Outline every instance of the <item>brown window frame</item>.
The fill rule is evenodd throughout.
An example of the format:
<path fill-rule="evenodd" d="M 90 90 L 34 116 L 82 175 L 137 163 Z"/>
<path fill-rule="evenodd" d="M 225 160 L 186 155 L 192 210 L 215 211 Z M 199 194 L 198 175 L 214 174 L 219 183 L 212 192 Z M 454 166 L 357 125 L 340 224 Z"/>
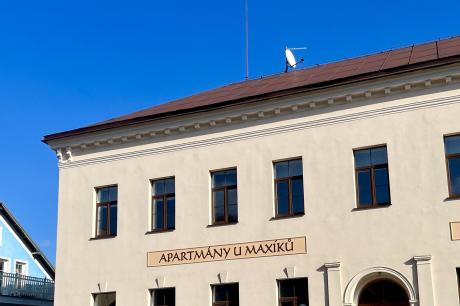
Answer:
<path fill-rule="evenodd" d="M 176 293 L 175 287 L 165 287 L 167 288 L 162 288 L 150 289 L 150 295 L 151 303 L 149 303 L 153 306 L 170 306 L 166 304 L 155 304 L 155 292 L 157 292 L 163 290 L 173 290 L 174 292 L 174 299 L 175 301 Z"/>
<path fill-rule="evenodd" d="M 231 303 L 228 301 L 221 301 L 217 302 L 213 302 L 212 306 L 227 306 Z"/>
<path fill-rule="evenodd" d="M 167 198 L 173 196 L 174 196 L 174 202 L 175 200 L 175 187 L 174 189 L 174 193 L 167 193 L 160 195 L 152 195 L 152 196 L 151 203 L 151 213 L 150 211 L 151 219 L 151 223 L 150 232 L 154 233 L 155 232 L 162 232 L 171 231 L 175 230 L 176 225 L 174 219 L 174 227 L 172 228 L 168 228 L 168 218 L 167 214 L 168 208 Z M 164 204 L 163 205 L 163 228 L 154 228 L 154 218 L 153 214 L 154 208 L 154 202 L 158 199 L 162 199 Z M 152 194 L 154 193 L 154 183 L 159 181 L 163 181 L 173 179 L 175 182 L 175 177 L 173 176 L 169 177 L 151 180 L 151 182 Z"/>
<path fill-rule="evenodd" d="M 387 155 L 387 164 L 382 164 L 366 166 L 358 167 L 354 166 L 355 170 L 355 178 L 356 192 L 357 208 L 370 208 L 383 207 L 392 205 L 391 194 L 390 178 L 389 171 L 388 152 L 388 148 L 386 144 L 382 144 L 384 145 L 379 145 L 368 147 L 361 148 L 353 150 L 354 162 L 356 162 L 355 152 L 363 150 L 370 150 L 385 147 Z M 387 179 L 388 187 L 388 195 L 389 201 L 386 203 L 378 204 L 377 199 L 376 189 L 375 182 L 375 170 L 383 169 L 386 168 L 388 180 Z M 359 190 L 359 173 L 363 171 L 370 171 L 371 182 L 372 204 L 370 205 L 364 205 L 360 203 Z"/>
<path fill-rule="evenodd" d="M 211 187 L 212 221 L 212 225 L 219 225 L 234 224 L 238 223 L 238 212 L 237 215 L 237 221 L 229 221 L 228 206 L 229 206 L 228 201 L 228 194 L 229 190 L 236 190 L 237 196 L 237 202 L 236 206 L 238 211 L 238 180 L 237 183 L 233 185 L 224 186 L 218 187 Z M 216 221 L 214 197 L 214 193 L 218 192 L 223 190 L 224 194 L 224 221 Z M 238 176 L 237 167 L 229 168 L 219 170 L 215 170 L 211 171 L 211 181 L 214 174 L 220 172 L 225 172 L 231 170 L 235 170 L 236 176 Z"/>
<path fill-rule="evenodd" d="M 240 304 L 239 297 L 239 283 L 237 282 L 233 283 L 224 283 L 211 285 L 211 292 L 212 296 L 211 300 L 212 302 L 212 306 L 229 306 L 232 301 L 214 301 L 215 295 L 214 297 L 215 292 L 214 291 L 216 286 L 236 285 L 234 284 L 238 285 L 238 305 Z"/>
<path fill-rule="evenodd" d="M 305 215 L 305 195 L 303 181 L 303 159 L 300 157 L 296 158 L 290 158 L 290 159 L 274 161 L 273 166 L 274 171 L 277 163 L 282 162 L 286 162 L 298 160 L 302 161 L 302 175 L 292 176 L 280 178 L 274 178 L 275 205 L 275 218 L 283 218 L 295 216 L 300 216 Z M 283 181 L 288 181 L 288 210 L 289 210 L 287 214 L 278 214 L 278 200 L 277 183 L 278 183 Z M 292 180 L 302 179 L 302 193 L 303 203 L 302 201 L 303 208 L 303 212 L 298 213 L 294 213 L 293 199 L 292 190 Z M 276 171 L 273 175 L 276 176 Z"/>
<path fill-rule="evenodd" d="M 289 302 L 294 303 L 291 305 L 296 306 L 298 305 L 298 298 L 296 297 L 279 297 L 279 306 L 283 305 L 282 304 L 282 303 Z"/>
<path fill-rule="evenodd" d="M 116 205 L 117 207 L 117 213 L 118 211 L 118 190 L 117 191 L 117 201 L 99 202 L 96 201 L 96 221 L 95 238 L 105 238 L 116 237 L 118 233 L 112 234 L 110 232 L 110 213 L 111 209 L 110 209 L 112 205 Z M 102 234 L 98 233 L 99 231 L 99 226 L 98 222 L 99 218 L 99 207 L 101 207 L 102 206 L 106 206 L 107 212 L 107 216 L 106 234 Z M 118 188 L 118 185 L 108 185 L 110 186 L 97 187 L 95 188 L 96 194 L 96 200 L 97 198 L 97 194 L 99 190 L 107 188 L 111 188 L 116 187 Z M 118 222 L 118 218 L 117 216 L 117 220 Z"/>
<path fill-rule="evenodd" d="M 306 295 L 307 300 L 307 304 L 310 304 L 309 299 L 310 299 L 310 295 L 309 278 L 307 277 L 295 277 L 297 278 L 287 279 L 279 279 L 277 280 L 278 300 L 278 305 L 280 306 L 283 304 L 281 303 L 289 302 L 293 303 L 293 306 L 298 306 L 298 302 L 299 296 L 281 297 L 281 293 L 281 282 L 289 280 L 306 280 L 307 288 L 307 297 Z"/>
<path fill-rule="evenodd" d="M 450 174 L 449 161 L 451 159 L 460 158 L 460 151 L 459 153 L 455 153 L 447 154 L 447 152 L 445 152 L 445 156 L 446 168 L 447 172 L 448 186 L 449 198 L 452 199 L 460 199 L 460 193 L 458 194 L 453 193 L 452 188 L 452 182 Z M 444 138 L 444 145 L 445 143 L 445 139 L 451 137 L 460 136 L 460 134 L 454 134 L 452 135 L 445 135 Z"/>

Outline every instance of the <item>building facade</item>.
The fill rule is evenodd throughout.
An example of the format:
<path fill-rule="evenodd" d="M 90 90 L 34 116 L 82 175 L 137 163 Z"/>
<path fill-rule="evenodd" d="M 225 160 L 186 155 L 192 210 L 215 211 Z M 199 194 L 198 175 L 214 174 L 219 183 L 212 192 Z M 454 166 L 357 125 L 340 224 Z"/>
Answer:
<path fill-rule="evenodd" d="M 56 291 L 56 306 L 228 305 L 351 306 L 459 306 L 459 288 L 457 274 L 460 261 L 460 152 L 460 38 L 452 38 L 227 86 L 84 128 L 46 136 L 44 140 L 57 154 L 59 161 L 59 198 Z"/>
<path fill-rule="evenodd" d="M 5 204 L 0 203 L 0 306 L 20 305 L 49 306 L 53 305 L 54 291 L 54 268 L 45 256 L 8 209 Z"/>

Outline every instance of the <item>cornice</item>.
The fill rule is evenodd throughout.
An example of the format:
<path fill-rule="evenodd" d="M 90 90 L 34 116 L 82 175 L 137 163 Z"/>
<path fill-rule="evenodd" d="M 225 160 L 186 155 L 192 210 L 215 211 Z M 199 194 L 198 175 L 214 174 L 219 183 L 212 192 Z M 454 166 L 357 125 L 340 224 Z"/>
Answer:
<path fill-rule="evenodd" d="M 450 74 L 438 77 L 407 82 L 395 83 L 387 87 L 376 87 L 371 89 L 361 90 L 345 94 L 332 96 L 319 99 L 306 99 L 301 102 L 295 100 L 288 102 L 282 106 L 278 106 L 255 111 L 246 112 L 242 112 L 236 115 L 222 117 L 209 120 L 197 121 L 183 125 L 177 123 L 170 126 L 135 133 L 127 131 L 123 134 L 113 137 L 104 137 L 75 145 L 55 148 L 59 164 L 72 163 L 72 156 L 74 151 L 82 151 L 91 152 L 91 150 L 128 143 L 135 145 L 136 142 L 143 141 L 147 139 L 156 139 L 172 135 L 183 134 L 208 129 L 214 129 L 219 127 L 239 124 L 250 121 L 260 121 L 268 118 L 288 115 L 293 113 L 302 112 L 306 112 L 322 108 L 331 107 L 335 105 L 348 104 L 353 102 L 394 95 L 420 90 L 436 86 L 441 86 L 460 81 L 460 74 Z"/>
<path fill-rule="evenodd" d="M 333 116 L 326 118 L 267 128 L 225 136 L 214 137 L 203 140 L 191 141 L 187 142 L 128 152 L 108 155 L 104 156 L 73 161 L 70 159 L 59 163 L 59 167 L 62 169 L 102 163 L 166 153 L 232 142 L 297 131 L 307 129 L 370 118 L 423 109 L 443 106 L 453 104 L 460 103 L 460 95 L 452 96 L 421 101 L 400 105 L 385 107 L 343 115 Z M 64 154 L 71 154 L 71 149 L 64 152 L 58 149 L 58 156 Z"/>
<path fill-rule="evenodd" d="M 340 270 L 341 264 L 340 262 L 333 262 L 331 263 L 325 263 L 324 265 L 326 269 L 327 267 L 327 270 Z"/>
<path fill-rule="evenodd" d="M 423 255 L 419 256 L 414 256 L 413 259 L 418 265 L 421 264 L 430 263 L 432 256 L 430 255 Z"/>

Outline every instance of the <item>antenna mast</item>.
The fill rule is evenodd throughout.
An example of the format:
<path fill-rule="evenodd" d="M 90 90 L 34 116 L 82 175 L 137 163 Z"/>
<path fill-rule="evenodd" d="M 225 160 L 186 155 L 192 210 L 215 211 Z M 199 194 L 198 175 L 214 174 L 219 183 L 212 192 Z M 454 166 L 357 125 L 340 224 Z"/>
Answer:
<path fill-rule="evenodd" d="M 249 78 L 249 31 L 248 12 L 248 0 L 245 0 L 245 46 L 246 44 L 245 51 L 245 63 L 246 67 L 245 76 L 245 80 L 248 80 Z"/>

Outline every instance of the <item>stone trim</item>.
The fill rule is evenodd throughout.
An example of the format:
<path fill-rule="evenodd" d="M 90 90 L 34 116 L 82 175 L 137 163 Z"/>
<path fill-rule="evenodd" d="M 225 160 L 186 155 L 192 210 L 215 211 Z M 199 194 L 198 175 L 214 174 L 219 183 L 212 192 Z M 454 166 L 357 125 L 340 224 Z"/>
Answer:
<path fill-rule="evenodd" d="M 183 150 L 244 140 L 307 129 L 364 119 L 423 109 L 443 106 L 453 104 L 460 103 L 460 95 L 422 101 L 418 101 L 413 103 L 353 113 L 344 115 L 334 116 L 322 119 L 313 120 L 276 127 L 261 129 L 249 132 L 240 133 L 227 136 L 216 137 L 203 140 L 186 142 L 178 144 L 162 146 L 154 148 L 104 156 L 101 157 L 91 158 L 74 161 L 70 158 L 63 160 L 62 156 L 67 155 L 61 150 L 57 150 L 58 154 L 62 158 L 58 166 L 62 169 L 95 164 L 140 157 L 166 153 Z"/>

